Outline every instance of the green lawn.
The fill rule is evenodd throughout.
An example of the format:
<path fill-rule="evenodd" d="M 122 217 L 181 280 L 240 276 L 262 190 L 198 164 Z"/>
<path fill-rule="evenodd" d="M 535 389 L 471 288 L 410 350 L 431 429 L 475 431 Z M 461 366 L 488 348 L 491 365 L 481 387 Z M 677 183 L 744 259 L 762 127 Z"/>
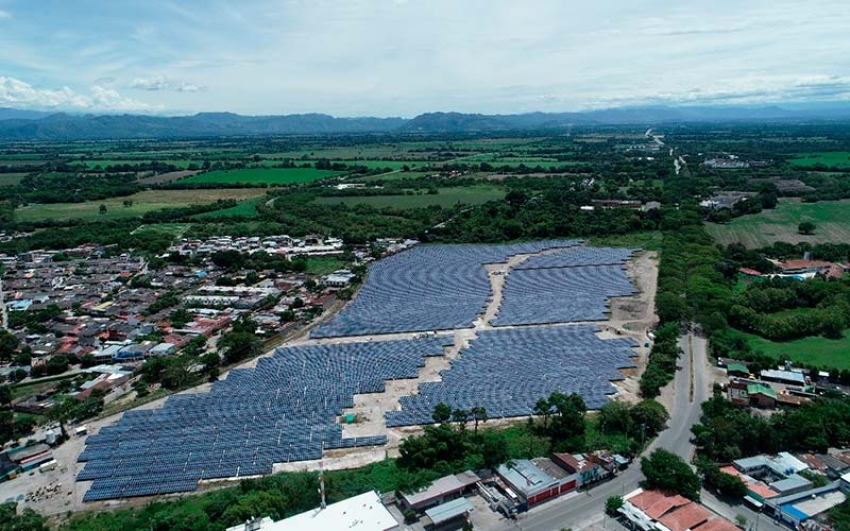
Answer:
<path fill-rule="evenodd" d="M 259 214 L 256 209 L 257 205 L 270 200 L 265 196 L 255 198 L 246 200 L 240 202 L 235 206 L 229 208 L 206 213 L 195 216 L 192 218 L 201 220 L 210 218 L 227 217 L 239 217 L 250 218 L 255 217 Z"/>
<path fill-rule="evenodd" d="M 151 234 L 164 233 L 168 234 L 174 238 L 178 237 L 185 233 L 192 225 L 188 223 L 159 223 L 157 224 L 148 224 L 142 225 L 133 231 L 133 235 L 139 235 L 147 233 Z"/>
<path fill-rule="evenodd" d="M 349 206 L 364 204 L 378 208 L 391 207 L 399 209 L 406 209 L 421 208 L 434 205 L 449 207 L 459 203 L 472 205 L 485 203 L 489 201 L 503 199 L 505 195 L 505 190 L 489 186 L 477 186 L 475 187 L 449 188 L 440 188 L 438 194 L 430 195 L 424 192 L 416 195 L 368 196 L 336 197 L 324 197 L 316 199 L 315 202 L 321 204 L 336 204 L 343 203 Z"/>
<path fill-rule="evenodd" d="M 241 183 L 252 184 L 282 185 L 307 183 L 330 177 L 339 176 L 340 172 L 324 170 L 317 170 L 313 168 L 293 168 L 291 169 L 260 169 L 224 170 L 216 171 L 195 175 L 182 180 L 181 183 L 207 183 L 230 184 Z"/>
<path fill-rule="evenodd" d="M 822 367 L 834 367 L 840 369 L 850 369 L 850 331 L 845 331 L 843 338 L 837 340 L 820 337 L 811 337 L 785 342 L 777 342 L 768 340 L 756 335 L 735 331 L 735 333 L 746 338 L 753 350 L 760 351 L 769 356 L 776 358 L 785 355 L 791 360 L 796 362 L 812 364 Z"/>
<path fill-rule="evenodd" d="M 830 167 L 839 168 L 850 168 L 850 152 L 817 152 L 815 153 L 802 153 L 789 161 L 792 165 L 800 167 L 812 167 L 819 164 Z"/>
<path fill-rule="evenodd" d="M 821 243 L 850 241 L 850 201 L 824 201 L 816 203 L 803 203 L 796 199 L 782 199 L 776 209 L 765 210 L 758 214 L 739 217 L 726 224 L 706 223 L 705 229 L 718 242 L 726 245 L 740 241 L 749 248 L 758 248 L 767 246 L 777 241 Z M 805 236 L 797 233 L 798 225 L 804 221 L 810 221 L 817 225 L 813 235 Z"/>
<path fill-rule="evenodd" d="M 307 257 L 307 273 L 315 275 L 326 275 L 340 269 L 346 268 L 349 264 L 341 259 L 332 256 L 330 257 Z"/>

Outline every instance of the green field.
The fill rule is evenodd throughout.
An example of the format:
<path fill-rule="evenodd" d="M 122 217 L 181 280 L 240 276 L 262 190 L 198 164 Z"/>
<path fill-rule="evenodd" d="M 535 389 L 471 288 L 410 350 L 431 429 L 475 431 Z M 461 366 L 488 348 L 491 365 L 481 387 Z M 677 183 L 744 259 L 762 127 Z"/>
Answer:
<path fill-rule="evenodd" d="M 26 173 L 0 173 L 0 186 L 13 186 L 19 184 L 23 178 L 28 174 Z"/>
<path fill-rule="evenodd" d="M 767 246 L 777 241 L 821 243 L 850 241 L 850 201 L 826 201 L 815 203 L 803 203 L 795 199 L 782 199 L 776 209 L 765 210 L 758 214 L 739 217 L 726 224 L 706 223 L 706 231 L 718 242 L 726 245 L 740 241 L 749 248 L 758 248 Z M 814 234 L 809 236 L 797 234 L 798 225 L 804 221 L 812 221 L 816 226 Z"/>
<path fill-rule="evenodd" d="M 850 369 L 850 331 L 845 331 L 843 339 L 829 339 L 819 336 L 806 338 L 785 342 L 778 342 L 767 340 L 757 335 L 736 331 L 734 333 L 746 338 L 754 351 L 760 351 L 766 355 L 777 359 L 784 355 L 794 362 L 811 364 L 821 367 L 832 367 L 840 369 Z"/>
<path fill-rule="evenodd" d="M 261 169 L 223 170 L 194 175 L 181 181 L 186 184 L 199 183 L 234 184 L 239 183 L 254 184 L 283 185 L 307 183 L 330 177 L 339 176 L 340 172 L 324 170 L 317 170 L 313 168 L 294 168 L 290 169 Z"/>
<path fill-rule="evenodd" d="M 821 152 L 817 153 L 803 153 L 794 158 L 789 161 L 792 165 L 800 167 L 812 167 L 819 164 L 830 167 L 839 168 L 850 168 L 850 152 Z"/>
<path fill-rule="evenodd" d="M 140 226 L 131 233 L 137 236 L 147 234 L 159 234 L 163 233 L 168 234 L 173 238 L 177 238 L 183 235 L 192 225 L 188 223 L 161 223 L 157 224 L 148 224 Z"/>
<path fill-rule="evenodd" d="M 524 165 L 527 167 L 532 168 L 539 166 L 545 168 L 566 168 L 578 164 L 577 162 L 567 161 L 558 161 L 552 158 L 519 155 L 515 156 L 508 156 L 496 153 L 497 154 L 483 154 L 461 157 L 448 162 L 466 163 L 468 164 L 487 163 L 495 167 L 508 166 L 514 168 Z"/>
<path fill-rule="evenodd" d="M 140 192 L 127 197 L 110 198 L 105 200 L 75 203 L 40 204 L 21 207 L 14 211 L 15 221 L 33 222 L 49 219 L 57 220 L 80 219 L 90 221 L 137 217 L 149 212 L 165 208 L 173 208 L 212 203 L 219 199 L 229 199 L 242 200 L 264 196 L 265 190 L 261 189 L 213 189 L 211 190 L 161 190 Z M 107 212 L 103 214 L 98 213 L 101 204 L 107 205 Z M 132 206 L 127 207 L 123 206 L 124 199 L 133 201 Z"/>
<path fill-rule="evenodd" d="M 199 220 L 222 217 L 240 217 L 249 218 L 256 217 L 258 213 L 255 207 L 259 204 L 268 201 L 266 195 L 246 200 L 240 202 L 235 206 L 229 208 L 206 213 L 195 216 L 192 218 Z"/>
<path fill-rule="evenodd" d="M 377 208 L 390 207 L 400 209 L 406 209 L 421 208 L 436 205 L 443 207 L 450 207 L 460 203 L 469 205 L 482 204 L 492 200 L 504 199 L 505 193 L 504 189 L 487 186 L 477 186 L 462 188 L 440 188 L 438 194 L 432 195 L 424 193 L 412 195 L 371 196 L 335 197 L 323 197 L 316 199 L 314 203 L 325 204 L 337 204 L 342 203 L 349 206 L 360 205 L 367 205 Z"/>

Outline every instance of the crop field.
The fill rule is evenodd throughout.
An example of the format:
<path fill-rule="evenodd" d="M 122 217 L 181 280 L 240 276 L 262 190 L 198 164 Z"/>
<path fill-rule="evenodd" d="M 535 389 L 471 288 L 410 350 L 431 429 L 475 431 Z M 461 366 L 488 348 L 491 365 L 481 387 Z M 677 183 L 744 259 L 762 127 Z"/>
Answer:
<path fill-rule="evenodd" d="M 422 208 L 435 205 L 443 207 L 450 207 L 457 204 L 465 204 L 469 205 L 482 204 L 492 200 L 504 199 L 505 191 L 499 188 L 487 186 L 478 186 L 476 187 L 452 188 L 441 188 L 437 195 L 430 195 L 424 192 L 414 195 L 368 196 L 338 197 L 324 197 L 317 199 L 314 203 L 325 204 L 336 204 L 343 203 L 349 206 L 361 205 L 367 205 L 377 208 L 390 207 L 400 209 L 407 209 Z"/>
<path fill-rule="evenodd" d="M 21 207 L 14 211 L 15 220 L 31 222 L 49 219 L 59 220 L 80 219 L 89 221 L 115 219 L 140 216 L 148 212 L 166 208 L 173 208 L 212 203 L 219 199 L 228 199 L 243 200 L 265 195 L 265 189 L 213 189 L 211 190 L 165 190 L 145 191 L 125 197 L 119 197 L 98 201 L 74 203 L 40 204 Z M 106 205 L 108 211 L 104 214 L 99 214 L 100 204 Z M 132 206 L 126 207 L 122 204 L 126 200 L 133 201 Z"/>
<path fill-rule="evenodd" d="M 824 367 L 834 367 L 840 369 L 850 369 L 850 334 L 846 330 L 842 339 L 829 339 L 819 336 L 811 337 L 785 342 L 770 341 L 759 336 L 742 332 L 736 332 L 746 338 L 753 350 L 762 352 L 766 355 L 777 358 L 784 355 L 794 362 L 813 364 Z"/>
<path fill-rule="evenodd" d="M 717 242 L 726 245 L 737 242 L 742 243 L 749 248 L 760 248 L 778 241 L 821 243 L 850 241 L 850 201 L 826 201 L 815 203 L 803 203 L 795 199 L 782 199 L 776 209 L 764 211 L 758 214 L 739 217 L 726 224 L 706 223 L 706 230 Z M 814 222 L 816 228 L 813 235 L 801 235 L 797 233 L 798 225 L 804 221 Z"/>
<path fill-rule="evenodd" d="M 291 169 L 257 169 L 227 170 L 214 171 L 189 177 L 180 182 L 187 183 L 206 183 L 229 184 L 243 183 L 250 184 L 282 185 L 307 183 L 338 175 L 342 173 L 325 170 L 319 170 L 312 168 L 293 168 Z"/>
<path fill-rule="evenodd" d="M 265 195 L 240 201 L 237 205 L 229 208 L 201 214 L 193 217 L 192 219 L 202 220 L 211 218 L 228 217 L 242 217 L 247 218 L 256 217 L 258 213 L 255 207 L 261 203 L 265 202 L 269 199 Z"/>
<path fill-rule="evenodd" d="M 157 224 L 150 224 L 142 225 L 133 231 L 134 235 L 152 234 L 163 233 L 168 234 L 173 238 L 177 238 L 183 235 L 192 225 L 188 223 L 159 223 Z"/>
<path fill-rule="evenodd" d="M 839 168 L 850 168 L 850 152 L 816 152 L 814 153 L 802 153 L 789 161 L 792 165 L 800 167 L 812 167 L 819 164 L 830 167 Z"/>
<path fill-rule="evenodd" d="M 23 178 L 28 174 L 26 173 L 0 173 L 0 186 L 13 186 L 19 184 Z"/>

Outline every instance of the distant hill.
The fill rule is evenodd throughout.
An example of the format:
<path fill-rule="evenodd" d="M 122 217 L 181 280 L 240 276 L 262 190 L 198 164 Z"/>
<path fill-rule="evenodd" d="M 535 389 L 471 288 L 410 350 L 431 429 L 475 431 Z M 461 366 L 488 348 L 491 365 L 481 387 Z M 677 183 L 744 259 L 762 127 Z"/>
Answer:
<path fill-rule="evenodd" d="M 139 115 L 70 115 L 0 108 L 0 140 L 12 141 L 41 140 L 47 141 L 74 140 L 167 138 L 187 138 L 232 136 L 349 133 L 487 133 L 544 129 L 561 129 L 576 125 L 602 125 L 635 124 L 646 126 L 675 122 L 782 121 L 797 120 L 850 120 L 850 104 L 825 104 L 790 107 L 767 106 L 759 107 L 741 106 L 715 107 L 702 106 L 678 107 L 652 106 L 606 109 L 582 112 L 552 113 L 539 112 L 513 115 L 490 115 L 449 112 L 426 113 L 411 119 L 362 117 L 354 118 L 339 118 L 323 114 L 302 114 L 278 116 L 243 116 L 231 113 L 202 113 L 190 116 L 166 117 Z"/>

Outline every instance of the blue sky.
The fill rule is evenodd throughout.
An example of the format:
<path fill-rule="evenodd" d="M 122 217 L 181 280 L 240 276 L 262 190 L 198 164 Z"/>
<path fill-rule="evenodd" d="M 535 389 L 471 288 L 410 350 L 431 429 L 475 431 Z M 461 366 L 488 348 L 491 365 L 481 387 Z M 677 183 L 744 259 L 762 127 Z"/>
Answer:
<path fill-rule="evenodd" d="M 85 112 L 183 114 L 205 111 L 229 111 L 244 114 L 323 112 L 340 116 L 409 116 L 437 110 L 488 113 L 551 112 L 639 104 L 713 104 L 850 101 L 850 11 L 844 2 L 832 0 L 581 0 L 171 0 L 0 0 L 0 107 Z"/>

